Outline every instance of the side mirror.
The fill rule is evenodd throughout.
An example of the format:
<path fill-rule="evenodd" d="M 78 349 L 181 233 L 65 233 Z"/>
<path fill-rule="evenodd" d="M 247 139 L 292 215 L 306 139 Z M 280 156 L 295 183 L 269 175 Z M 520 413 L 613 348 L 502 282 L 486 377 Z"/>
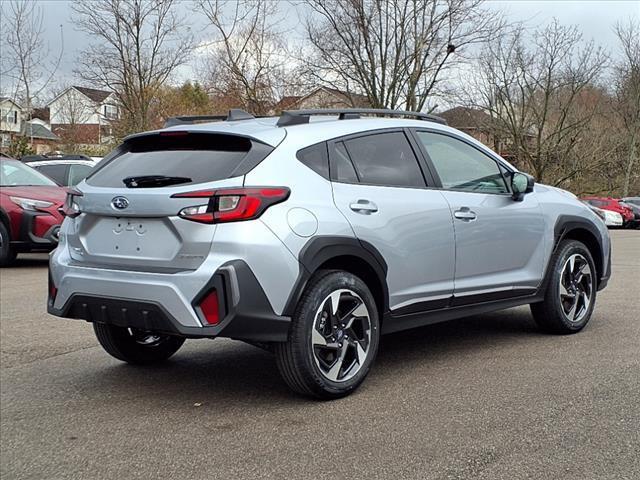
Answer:
<path fill-rule="evenodd" d="M 530 175 L 520 172 L 514 172 L 511 179 L 511 185 L 513 194 L 512 196 L 514 200 L 519 201 L 523 199 L 524 195 L 533 191 L 534 186 L 535 182 L 534 178 Z"/>

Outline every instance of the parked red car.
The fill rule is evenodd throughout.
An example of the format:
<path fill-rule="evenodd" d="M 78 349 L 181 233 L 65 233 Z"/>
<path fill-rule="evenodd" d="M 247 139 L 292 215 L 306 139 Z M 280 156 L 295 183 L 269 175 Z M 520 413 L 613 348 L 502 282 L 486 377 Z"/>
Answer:
<path fill-rule="evenodd" d="M 591 196 L 587 197 L 583 197 L 581 200 L 590 205 L 597 207 L 601 209 L 613 211 L 619 213 L 623 218 L 623 225 L 627 226 L 633 223 L 635 218 L 633 210 L 629 207 L 621 203 L 620 199 L 616 199 L 611 197 L 602 197 Z"/>
<path fill-rule="evenodd" d="M 63 218 L 58 209 L 63 206 L 66 196 L 66 190 L 44 175 L 19 161 L 0 157 L 0 266 L 5 266 L 11 263 L 19 252 L 42 251 L 49 251 L 54 249 L 58 242 L 58 233 Z"/>

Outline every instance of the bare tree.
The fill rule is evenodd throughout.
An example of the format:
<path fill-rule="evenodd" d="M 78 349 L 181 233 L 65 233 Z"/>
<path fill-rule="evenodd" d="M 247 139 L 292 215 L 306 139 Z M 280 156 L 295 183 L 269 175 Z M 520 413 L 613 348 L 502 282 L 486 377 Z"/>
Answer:
<path fill-rule="evenodd" d="M 625 155 L 622 191 L 622 196 L 628 195 L 634 165 L 638 164 L 638 157 L 640 138 L 640 22 L 636 20 L 629 20 L 628 23 L 618 23 L 615 27 L 615 32 L 618 38 L 621 52 L 621 59 L 615 67 L 616 77 L 615 83 L 616 101 L 616 110 L 620 116 L 625 138 Z"/>
<path fill-rule="evenodd" d="M 60 52 L 54 60 L 50 60 L 50 51 L 43 38 L 43 16 L 42 9 L 35 0 L 13 0 L 2 4 L 0 15 L 2 22 L 2 44 L 0 48 L 2 52 L 2 76 L 11 79 L 15 82 L 13 96 L 21 102 L 27 115 L 27 120 L 31 120 L 34 100 L 38 98 L 48 86 L 58 68 L 63 52 L 63 41 L 61 29 Z"/>
<path fill-rule="evenodd" d="M 448 69 L 462 60 L 464 52 L 469 46 L 487 40 L 502 24 L 495 14 L 489 14 L 482 9 L 483 0 L 305 0 L 313 13 L 306 21 L 306 33 L 312 49 L 307 58 L 308 73 L 319 83 L 350 92 L 365 94 L 373 107 L 397 108 L 403 106 L 411 110 L 424 110 L 429 98 L 441 90 L 439 80 Z"/>
<path fill-rule="evenodd" d="M 215 97 L 228 99 L 255 114 L 267 114 L 277 100 L 289 86 L 287 85 L 292 79 L 288 73 L 290 69 L 285 36 L 280 28 L 281 20 L 278 2 L 266 0 L 197 0 L 197 11 L 204 13 L 215 34 L 214 41 L 208 46 L 210 51 L 205 60 L 205 73 L 207 77 L 207 85 Z"/>
<path fill-rule="evenodd" d="M 509 149 L 519 165 L 529 169 L 541 182 L 546 178 L 558 184 L 568 181 L 589 165 L 590 160 L 584 157 L 576 161 L 571 160 L 578 150 L 590 140 L 587 135 L 589 125 L 598 112 L 598 95 L 592 95 L 593 87 L 606 66 L 607 56 L 592 43 L 584 43 L 577 28 L 562 26 L 555 21 L 545 28 L 530 32 L 519 26 L 506 35 L 497 37 L 482 51 L 473 75 L 474 80 L 468 92 L 472 104 L 487 111 L 493 118 L 492 126 L 496 136 L 509 144 Z M 591 158 L 604 158 L 600 151 L 591 151 Z"/>
<path fill-rule="evenodd" d="M 121 133 L 148 129 L 151 122 L 150 114 L 152 101 L 157 93 L 179 66 L 183 65 L 188 59 L 193 47 L 193 38 L 184 18 L 175 13 L 178 0 L 105 0 L 98 2 L 87 0 L 76 0 L 73 5 L 74 19 L 78 27 L 91 35 L 96 42 L 86 48 L 79 59 L 80 66 L 77 70 L 78 76 L 94 85 L 103 86 L 117 94 L 122 112 Z"/>

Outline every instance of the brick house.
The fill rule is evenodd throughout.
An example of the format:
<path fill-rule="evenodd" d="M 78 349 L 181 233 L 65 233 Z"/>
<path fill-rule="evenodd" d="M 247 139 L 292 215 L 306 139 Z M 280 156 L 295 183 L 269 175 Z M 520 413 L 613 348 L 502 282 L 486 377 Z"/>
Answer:
<path fill-rule="evenodd" d="M 55 150 L 57 145 L 61 139 L 54 134 L 45 126 L 35 121 L 23 122 L 20 135 L 26 138 L 29 144 L 36 154 L 45 154 Z"/>
<path fill-rule="evenodd" d="M 111 122 L 119 118 L 119 111 L 117 98 L 112 92 L 79 86 L 70 86 L 46 105 L 49 110 L 49 119 L 53 133 L 61 138 L 63 143 L 98 146 L 109 142 L 112 138 Z"/>
<path fill-rule="evenodd" d="M 371 106 L 367 96 L 345 92 L 337 89 L 322 86 L 316 88 L 307 94 L 300 96 L 285 96 L 273 107 L 273 114 L 280 114 L 283 110 L 296 109 L 342 108 L 370 108 Z"/>

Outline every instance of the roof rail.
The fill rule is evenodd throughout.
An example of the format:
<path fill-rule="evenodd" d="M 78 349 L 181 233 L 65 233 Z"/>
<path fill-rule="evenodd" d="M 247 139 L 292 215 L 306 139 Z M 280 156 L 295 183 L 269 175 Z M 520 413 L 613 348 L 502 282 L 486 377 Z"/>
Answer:
<path fill-rule="evenodd" d="M 214 115 L 192 116 L 183 116 L 171 117 L 167 119 L 164 125 L 164 129 L 173 126 L 200 123 L 210 121 L 234 121 L 254 119 L 257 118 L 242 109 L 230 109 L 227 115 Z"/>
<path fill-rule="evenodd" d="M 387 109 L 348 108 L 344 109 L 318 109 L 296 110 L 287 110 L 283 111 L 277 123 L 278 127 L 290 126 L 309 123 L 309 117 L 313 115 L 339 115 L 339 120 L 354 119 L 361 118 L 361 115 L 395 116 L 410 117 L 421 120 L 430 121 L 445 125 L 447 124 L 445 119 L 437 116 L 425 113 Z"/>

